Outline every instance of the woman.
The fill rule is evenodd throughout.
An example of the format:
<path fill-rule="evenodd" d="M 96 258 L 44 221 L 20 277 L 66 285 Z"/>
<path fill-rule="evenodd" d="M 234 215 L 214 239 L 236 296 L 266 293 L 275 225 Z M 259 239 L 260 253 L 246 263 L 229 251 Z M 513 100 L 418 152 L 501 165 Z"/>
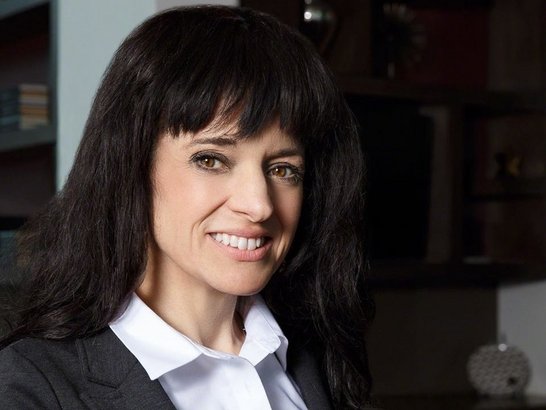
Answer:
<path fill-rule="evenodd" d="M 366 267 L 362 239 L 363 166 L 354 122 L 330 74 L 306 40 L 271 17 L 244 8 L 196 7 L 169 10 L 144 22 L 120 45 L 97 93 L 74 165 L 65 186 L 45 211 L 26 227 L 22 259 L 27 262 L 31 277 L 24 291 L 18 324 L 4 340 L 0 358 L 0 398 L 7 408 L 272 408 L 362 408 L 369 398 L 370 382 L 364 337 L 373 309 L 362 288 Z"/>

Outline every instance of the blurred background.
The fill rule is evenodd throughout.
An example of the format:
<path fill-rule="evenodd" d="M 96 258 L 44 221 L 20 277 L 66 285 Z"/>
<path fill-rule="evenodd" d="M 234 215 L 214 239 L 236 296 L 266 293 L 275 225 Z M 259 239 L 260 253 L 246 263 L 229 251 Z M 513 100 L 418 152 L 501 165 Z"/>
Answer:
<path fill-rule="evenodd" d="M 315 45 L 336 76 L 357 119 L 368 165 L 368 237 L 364 240 L 371 258 L 370 286 L 377 303 L 376 321 L 370 333 L 369 352 L 378 402 L 388 409 L 546 409 L 546 122 L 546 0 L 304 0 L 224 0 L 210 3 L 247 6 L 270 13 L 305 34 Z M 16 230 L 61 188 L 71 166 L 95 90 L 115 49 L 132 28 L 149 16 L 167 7 L 202 3 L 188 0 L 0 0 L 0 292 L 8 295 L 19 280 L 14 258 Z M 467 362 L 480 346 L 502 344 L 519 348 L 525 372 L 508 375 L 513 391 L 526 393 L 512 398 L 481 398 L 469 380 Z M 498 377 L 498 362 L 482 362 L 485 379 Z"/>

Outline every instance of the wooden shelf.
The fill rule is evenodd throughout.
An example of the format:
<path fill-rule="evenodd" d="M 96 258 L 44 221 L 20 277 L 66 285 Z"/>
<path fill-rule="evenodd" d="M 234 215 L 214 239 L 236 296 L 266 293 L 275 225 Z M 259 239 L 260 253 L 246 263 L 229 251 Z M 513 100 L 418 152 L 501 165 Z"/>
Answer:
<path fill-rule="evenodd" d="M 474 201 L 505 200 L 532 198 L 544 198 L 546 194 L 546 178 L 501 178 L 503 179 L 491 180 L 484 183 L 480 183 L 480 187 L 475 189 L 470 193 L 469 198 Z"/>
<path fill-rule="evenodd" d="M 43 145 L 54 144 L 56 140 L 54 128 L 51 126 L 46 126 L 29 130 L 25 130 L 5 132 L 0 132 L 0 152 L 4 152 L 33 147 Z"/>
<path fill-rule="evenodd" d="M 519 112 L 531 112 L 546 113 L 546 95 L 541 92 L 526 94 L 480 90 L 469 90 L 453 88 L 413 84 L 390 80 L 377 79 L 360 76 L 338 75 L 337 80 L 342 90 L 348 94 L 400 100 L 406 100 L 424 104 L 435 104 L 460 105 L 482 111 L 481 114 L 501 114 Z"/>
<path fill-rule="evenodd" d="M 377 406 L 386 410 L 436 410 L 440 409 L 445 410 L 526 410 L 530 409 L 537 410 L 546 410 L 546 397 L 542 396 L 526 396 L 518 398 L 483 398 L 472 394 L 462 395 L 453 394 L 455 395 L 435 396 L 394 396 L 390 397 L 386 396 L 377 398 Z"/>
<path fill-rule="evenodd" d="M 466 10 L 474 8 L 487 8 L 491 6 L 492 0 L 404 0 L 400 2 L 406 4 L 410 7 L 415 8 L 451 9 L 459 9 Z"/>
<path fill-rule="evenodd" d="M 375 289 L 388 288 L 430 288 L 457 287 L 461 288 L 472 287 L 495 287 L 501 284 L 518 283 L 546 279 L 546 264 L 537 263 L 533 264 L 525 263 L 470 262 L 470 257 L 468 262 L 454 263 L 428 263 L 421 261 L 377 261 L 372 263 L 369 279 L 370 286 Z"/>
<path fill-rule="evenodd" d="M 25 11 L 41 5 L 49 3 L 49 0 L 2 0 L 0 3 L 0 20 L 21 13 Z"/>

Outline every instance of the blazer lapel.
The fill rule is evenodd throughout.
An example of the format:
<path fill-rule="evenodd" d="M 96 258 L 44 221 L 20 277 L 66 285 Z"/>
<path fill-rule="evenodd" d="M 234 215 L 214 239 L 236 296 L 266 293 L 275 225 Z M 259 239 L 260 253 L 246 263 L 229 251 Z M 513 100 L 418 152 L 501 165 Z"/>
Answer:
<path fill-rule="evenodd" d="M 81 399 L 90 407 L 96 409 L 140 409 L 144 410 L 161 409 L 176 409 L 157 380 L 152 381 L 144 369 L 137 360 L 108 327 L 102 332 L 95 336 L 78 341 L 77 345 L 83 374 L 88 378 L 87 391 L 81 395 Z"/>
<path fill-rule="evenodd" d="M 314 357 L 305 349 L 296 349 L 291 345 L 289 345 L 288 354 L 288 371 L 300 389 L 304 401 L 310 410 L 333 410 L 327 389 L 321 377 L 321 372 L 318 364 Z"/>

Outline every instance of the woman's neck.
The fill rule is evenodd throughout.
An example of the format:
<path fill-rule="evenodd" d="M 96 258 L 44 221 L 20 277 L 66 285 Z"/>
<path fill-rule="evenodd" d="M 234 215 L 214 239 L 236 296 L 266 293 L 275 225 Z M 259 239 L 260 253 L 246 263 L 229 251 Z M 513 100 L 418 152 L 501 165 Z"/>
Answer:
<path fill-rule="evenodd" d="M 194 341 L 202 345 L 215 350 L 238 355 L 244 341 L 245 336 L 240 315 L 236 312 L 238 296 L 223 294 L 211 289 L 191 283 L 187 277 L 181 278 L 180 274 L 175 278 L 164 275 L 156 275 L 148 271 L 136 292 L 139 297 L 158 315 L 168 324 Z"/>

